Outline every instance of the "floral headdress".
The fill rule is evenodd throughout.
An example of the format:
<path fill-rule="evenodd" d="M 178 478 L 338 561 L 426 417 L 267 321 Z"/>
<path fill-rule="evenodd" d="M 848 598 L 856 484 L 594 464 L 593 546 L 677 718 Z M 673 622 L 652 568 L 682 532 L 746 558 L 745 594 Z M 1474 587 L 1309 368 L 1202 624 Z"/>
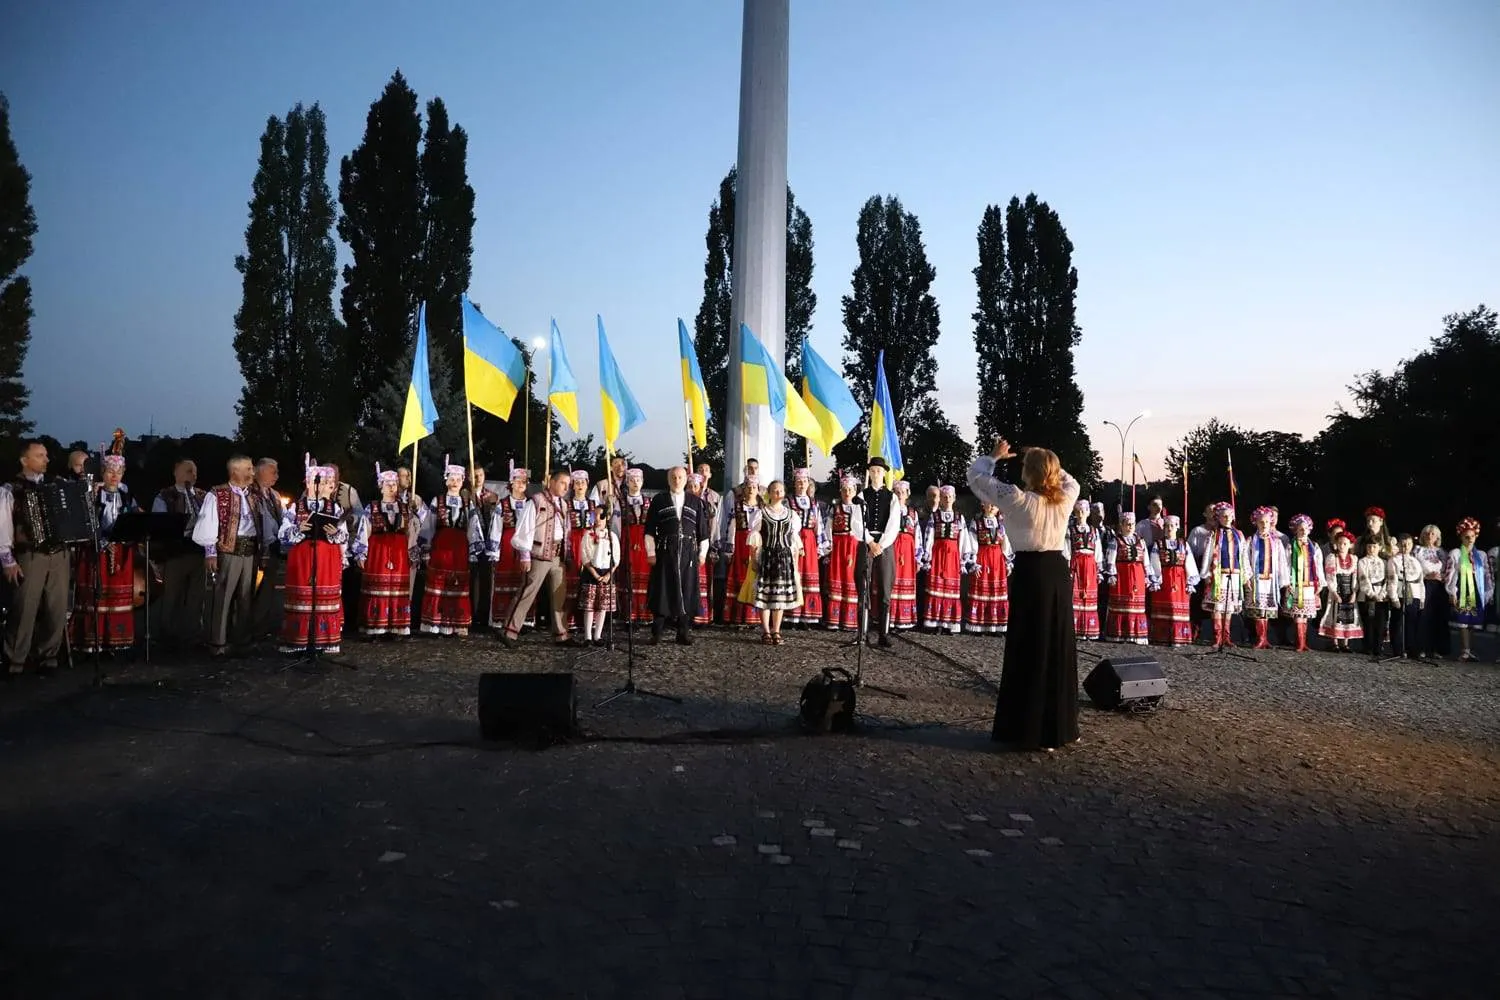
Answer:
<path fill-rule="evenodd" d="M 466 472 L 465 468 L 461 465 L 451 464 L 451 455 L 445 455 L 444 462 L 445 467 L 444 474 L 444 479 L 458 478 L 461 480 L 465 478 Z"/>
<path fill-rule="evenodd" d="M 1364 512 L 1363 516 L 1367 518 L 1372 517 L 1377 517 L 1383 521 L 1387 520 L 1385 511 L 1380 506 L 1369 506 Z"/>
<path fill-rule="evenodd" d="M 1311 517 L 1305 514 L 1297 514 L 1289 521 L 1289 526 L 1294 529 L 1299 526 L 1303 526 L 1309 533 L 1313 530 L 1314 523 Z"/>
<path fill-rule="evenodd" d="M 1480 523 L 1474 518 L 1470 517 L 1466 517 L 1458 523 L 1456 529 L 1457 533 L 1461 535 L 1470 531 L 1477 536 L 1480 532 L 1481 528 Z"/>
<path fill-rule="evenodd" d="M 382 488 L 388 485 L 394 486 L 398 484 L 398 474 L 395 470 L 387 469 L 383 469 L 378 461 L 375 466 L 377 485 Z"/>

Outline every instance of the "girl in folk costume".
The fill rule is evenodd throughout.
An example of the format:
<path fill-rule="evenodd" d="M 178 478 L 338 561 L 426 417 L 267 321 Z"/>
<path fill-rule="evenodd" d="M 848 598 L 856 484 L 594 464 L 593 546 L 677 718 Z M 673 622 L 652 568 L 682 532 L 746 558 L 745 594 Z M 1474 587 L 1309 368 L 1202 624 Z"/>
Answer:
<path fill-rule="evenodd" d="M 494 521 L 500 535 L 492 591 L 491 622 L 505 622 L 511 605 L 524 586 L 526 573 L 521 564 L 519 554 L 512 545 L 518 519 L 527 502 L 527 489 L 529 482 L 529 470 L 514 467 L 510 472 L 509 493 L 498 501 Z M 535 626 L 534 610 L 528 613 L 525 626 Z"/>
<path fill-rule="evenodd" d="M 618 536 L 612 529 L 609 517 L 594 518 L 589 530 L 577 544 L 578 559 L 581 569 L 578 590 L 578 609 L 582 616 L 583 641 L 598 646 L 604 645 L 604 630 L 608 614 L 617 610 L 615 575 L 621 562 L 621 544 Z"/>
<path fill-rule="evenodd" d="M 1180 536 L 1181 526 L 1180 518 L 1175 515 L 1166 515 L 1157 531 L 1157 539 L 1150 547 L 1151 574 L 1158 583 L 1149 596 L 1149 638 L 1151 643 L 1170 646 L 1191 645 L 1193 641 L 1192 612 L 1192 596 L 1199 582 L 1197 565 L 1190 547 Z"/>
<path fill-rule="evenodd" d="M 376 479 L 381 498 L 365 506 L 351 548 L 352 557 L 361 570 L 362 617 L 359 631 L 367 635 L 405 636 L 410 634 L 411 612 L 410 567 L 417 550 L 418 520 L 400 499 L 398 477 L 395 470 L 382 470 L 377 463 Z"/>
<path fill-rule="evenodd" d="M 954 633 L 960 631 L 962 620 L 961 581 L 963 573 L 973 568 L 976 545 L 964 517 L 952 509 L 957 493 L 953 485 L 941 485 L 938 508 L 934 511 L 922 547 L 924 566 L 928 571 L 928 598 L 923 627 Z"/>
<path fill-rule="evenodd" d="M 642 492 L 643 470 L 631 467 L 625 474 L 623 494 L 618 498 L 618 533 L 624 548 L 631 578 L 629 582 L 630 593 L 629 606 L 625 611 L 637 622 L 651 623 L 653 617 L 648 603 L 649 565 L 645 544 L 645 526 L 650 507 L 650 500 Z"/>
<path fill-rule="evenodd" d="M 573 470 L 570 475 L 569 494 L 564 502 L 567 521 L 566 525 L 567 533 L 565 548 L 565 584 L 568 597 L 567 602 L 570 607 L 579 599 L 579 586 L 585 562 L 582 552 L 584 539 L 590 534 L 599 518 L 598 508 L 589 495 L 589 478 L 586 470 Z M 571 622 L 574 615 L 567 613 L 566 618 Z M 585 639 L 590 638 L 586 631 Z"/>
<path fill-rule="evenodd" d="M 784 504 L 785 486 L 778 480 L 768 485 L 765 504 L 757 512 L 748 543 L 754 553 L 756 569 L 752 604 L 762 612 L 762 643 L 776 646 L 783 642 L 780 630 L 785 612 L 801 607 L 804 600 L 799 558 L 802 553 L 802 522 L 799 513 Z"/>
<path fill-rule="evenodd" d="M 1380 555 L 1380 539 L 1371 533 L 1361 540 L 1364 550 L 1357 562 L 1356 578 L 1361 626 L 1365 641 L 1365 648 L 1375 660 L 1380 660 L 1382 641 L 1385 633 L 1389 594 L 1387 576 L 1387 559 Z"/>
<path fill-rule="evenodd" d="M 1214 648 L 1232 647 L 1231 624 L 1233 616 L 1241 611 L 1244 597 L 1243 568 L 1246 561 L 1246 541 L 1242 533 L 1234 527 L 1234 507 L 1222 501 L 1214 505 L 1215 526 L 1207 541 L 1200 574 L 1206 583 L 1202 607 L 1213 618 Z"/>
<path fill-rule="evenodd" d="M 306 490 L 284 513 L 277 537 L 287 553 L 284 590 L 284 618 L 279 637 L 279 650 L 284 653 L 299 653 L 311 645 L 329 654 L 340 652 L 344 615 L 341 597 L 345 550 L 349 538 L 343 512 L 332 498 L 338 484 L 334 468 L 312 464 L 308 459 L 305 473 Z M 316 529 L 310 518 L 317 513 L 337 520 Z"/>
<path fill-rule="evenodd" d="M 1422 566 L 1425 595 L 1419 628 L 1419 636 L 1415 644 L 1419 659 L 1447 656 L 1451 650 L 1450 617 L 1451 604 L 1446 587 L 1448 553 L 1443 549 L 1441 530 L 1435 525 L 1428 524 L 1419 534 L 1418 543 L 1413 552 Z"/>
<path fill-rule="evenodd" d="M 1466 662 L 1477 659 L 1471 649 L 1471 633 L 1482 630 L 1484 622 L 1484 610 L 1494 595 L 1494 581 L 1491 567 L 1484 552 L 1475 547 L 1480 528 L 1477 519 L 1466 518 L 1457 525 L 1459 546 L 1448 554 L 1445 587 L 1451 606 L 1452 622 L 1459 632 L 1461 651 L 1459 659 Z"/>
<path fill-rule="evenodd" d="M 445 458 L 445 493 L 435 497 L 421 526 L 421 539 L 427 565 L 424 591 L 421 604 L 421 631 L 434 634 L 466 635 L 472 623 L 469 565 L 472 553 L 482 559 L 489 541 L 482 537 L 479 519 L 473 506 L 463 493 L 465 470 L 463 466 L 449 463 Z M 499 519 L 493 519 L 492 531 L 496 530 Z"/>
<path fill-rule="evenodd" d="M 822 623 L 823 611 L 819 558 L 827 552 L 821 507 L 815 497 L 815 485 L 809 468 L 797 468 L 794 473 L 793 494 L 788 505 L 797 515 L 799 524 L 798 573 L 803 599 L 801 605 L 786 610 L 785 620 L 794 624 L 817 625 Z M 779 636 L 779 628 L 774 631 Z"/>
<path fill-rule="evenodd" d="M 1256 531 L 1246 542 L 1246 555 L 1244 565 L 1244 615 L 1255 623 L 1256 649 L 1271 649 L 1268 633 L 1270 621 L 1279 615 L 1282 593 L 1290 583 L 1286 552 L 1274 528 L 1274 513 L 1272 508 L 1263 506 L 1255 509 L 1251 515 Z"/>
<path fill-rule="evenodd" d="M 1151 563 L 1148 547 L 1136 531 L 1136 515 L 1128 510 L 1120 513 L 1118 530 L 1108 541 L 1105 560 L 1106 574 L 1110 589 L 1110 600 L 1105 635 L 1106 640 L 1146 645 L 1149 638 L 1149 626 L 1146 611 L 1146 599 L 1148 588 L 1153 591 L 1158 588 L 1159 582 Z"/>
<path fill-rule="evenodd" d="M 751 519 L 759 507 L 761 491 L 757 474 L 750 474 L 729 496 L 724 498 L 720 514 L 721 525 L 715 536 L 722 540 L 721 555 L 729 560 L 724 596 L 723 616 L 725 624 L 736 626 L 760 624 L 760 612 L 753 605 L 740 602 L 738 596 L 750 569 L 752 555 L 748 542 Z"/>
<path fill-rule="evenodd" d="M 970 582 L 966 631 L 997 634 L 1006 632 L 1009 617 L 1008 582 L 1010 568 L 1014 560 L 1014 552 L 1005 530 L 1004 519 L 996 505 L 984 503 L 972 527 L 975 544 L 974 566 Z"/>
<path fill-rule="evenodd" d="M 1287 586 L 1281 601 L 1281 615 L 1292 620 L 1296 631 L 1296 651 L 1307 652 L 1307 636 L 1308 622 L 1319 616 L 1319 597 L 1324 591 L 1324 558 L 1319 546 L 1311 539 L 1312 519 L 1304 514 L 1299 514 L 1290 521 L 1291 536 L 1287 567 Z"/>
<path fill-rule="evenodd" d="M 909 506 L 911 487 L 907 480 L 901 478 L 892 485 L 893 494 L 902 507 L 901 531 L 892 546 L 893 578 L 889 612 L 891 629 L 912 629 L 917 623 L 917 573 L 920 557 L 918 539 L 921 514 Z"/>
<path fill-rule="evenodd" d="M 1331 541 L 1332 552 L 1326 560 L 1324 577 L 1327 596 L 1326 606 L 1320 626 L 1320 634 L 1333 640 L 1335 652 L 1349 652 L 1349 642 L 1362 636 L 1358 612 L 1358 558 L 1351 552 L 1355 537 L 1344 528 L 1336 528 Z"/>
<path fill-rule="evenodd" d="M 1422 603 L 1425 595 L 1422 564 L 1413 553 L 1415 539 L 1409 534 L 1402 533 L 1395 541 L 1396 549 L 1387 564 L 1387 591 L 1390 608 L 1390 632 L 1393 655 L 1408 660 L 1419 636 Z"/>
<path fill-rule="evenodd" d="M 1367 552 L 1367 543 L 1373 539 L 1379 545 L 1378 557 L 1383 560 L 1388 560 L 1397 549 L 1389 532 L 1385 511 L 1381 507 L 1372 506 L 1365 509 L 1366 531 L 1360 541 L 1357 555 L 1364 557 Z"/>
<path fill-rule="evenodd" d="M 73 642 L 82 652 L 109 651 L 130 647 L 134 641 L 134 582 L 135 556 L 131 546 L 108 541 L 119 515 L 139 509 L 121 481 L 125 470 L 123 451 L 123 431 L 117 431 L 115 446 L 101 460 L 101 479 L 94 498 L 98 513 L 98 549 L 80 550 L 77 575 Z"/>
<path fill-rule="evenodd" d="M 699 581 L 699 606 L 693 618 L 694 625 L 707 625 L 713 622 L 711 580 L 711 559 L 705 558 L 699 561 L 698 571 Z M 703 500 L 709 511 L 709 524 L 716 524 L 716 506 L 709 503 L 706 497 L 707 482 L 701 473 L 693 473 L 688 476 L 686 492 Z"/>
<path fill-rule="evenodd" d="M 1082 498 L 1076 502 L 1066 535 L 1064 551 L 1069 561 L 1072 580 L 1075 638 L 1082 640 L 1098 640 L 1102 631 L 1098 605 L 1099 585 L 1104 573 L 1104 552 L 1101 532 L 1091 516 L 1090 503 Z"/>
<path fill-rule="evenodd" d="M 827 626 L 831 629 L 859 630 L 859 590 L 857 574 L 860 544 L 864 531 L 862 511 L 854 499 L 860 487 L 860 479 L 848 473 L 840 479 L 840 498 L 828 509 L 829 556 L 827 565 L 828 577 Z"/>

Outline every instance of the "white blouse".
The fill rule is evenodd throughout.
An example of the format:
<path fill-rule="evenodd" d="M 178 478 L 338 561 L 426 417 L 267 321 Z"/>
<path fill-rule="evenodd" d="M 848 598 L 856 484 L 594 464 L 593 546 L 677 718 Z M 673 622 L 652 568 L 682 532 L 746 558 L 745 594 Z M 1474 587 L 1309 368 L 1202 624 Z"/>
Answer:
<path fill-rule="evenodd" d="M 1007 533 L 1016 552 L 1063 552 L 1070 518 L 1081 489 L 1079 483 L 1064 471 L 1062 476 L 1063 500 L 1057 504 L 1050 504 L 1037 494 L 1003 482 L 994 476 L 995 461 L 986 455 L 975 460 L 969 468 L 967 477 L 970 488 L 980 499 L 998 506 L 1006 518 Z"/>

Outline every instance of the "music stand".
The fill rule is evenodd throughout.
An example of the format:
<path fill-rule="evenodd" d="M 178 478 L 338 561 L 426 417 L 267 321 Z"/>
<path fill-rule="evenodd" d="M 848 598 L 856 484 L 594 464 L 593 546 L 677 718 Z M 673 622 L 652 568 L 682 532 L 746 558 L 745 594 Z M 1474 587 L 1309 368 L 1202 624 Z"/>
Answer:
<path fill-rule="evenodd" d="M 111 539 L 122 544 L 143 545 L 146 562 L 146 592 L 143 606 L 144 614 L 143 632 L 144 662 L 150 664 L 150 623 L 151 547 L 154 542 L 170 546 L 182 541 L 188 525 L 188 515 L 184 513 L 160 512 L 137 510 L 121 514 L 114 524 Z"/>

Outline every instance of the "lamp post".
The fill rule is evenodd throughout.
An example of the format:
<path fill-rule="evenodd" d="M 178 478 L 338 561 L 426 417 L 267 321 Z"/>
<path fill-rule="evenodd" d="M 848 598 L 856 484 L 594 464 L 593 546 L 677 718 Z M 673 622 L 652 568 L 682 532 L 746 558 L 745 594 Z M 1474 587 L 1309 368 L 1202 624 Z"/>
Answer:
<path fill-rule="evenodd" d="M 1119 435 L 1121 444 L 1120 477 L 1120 501 L 1117 513 L 1123 511 L 1126 444 L 1128 436 L 1135 423 L 1142 419 L 1151 417 L 1150 410 L 1146 409 L 1137 415 L 1123 429 L 1115 422 L 1108 420 L 1102 422 L 1107 426 L 1113 427 Z"/>

